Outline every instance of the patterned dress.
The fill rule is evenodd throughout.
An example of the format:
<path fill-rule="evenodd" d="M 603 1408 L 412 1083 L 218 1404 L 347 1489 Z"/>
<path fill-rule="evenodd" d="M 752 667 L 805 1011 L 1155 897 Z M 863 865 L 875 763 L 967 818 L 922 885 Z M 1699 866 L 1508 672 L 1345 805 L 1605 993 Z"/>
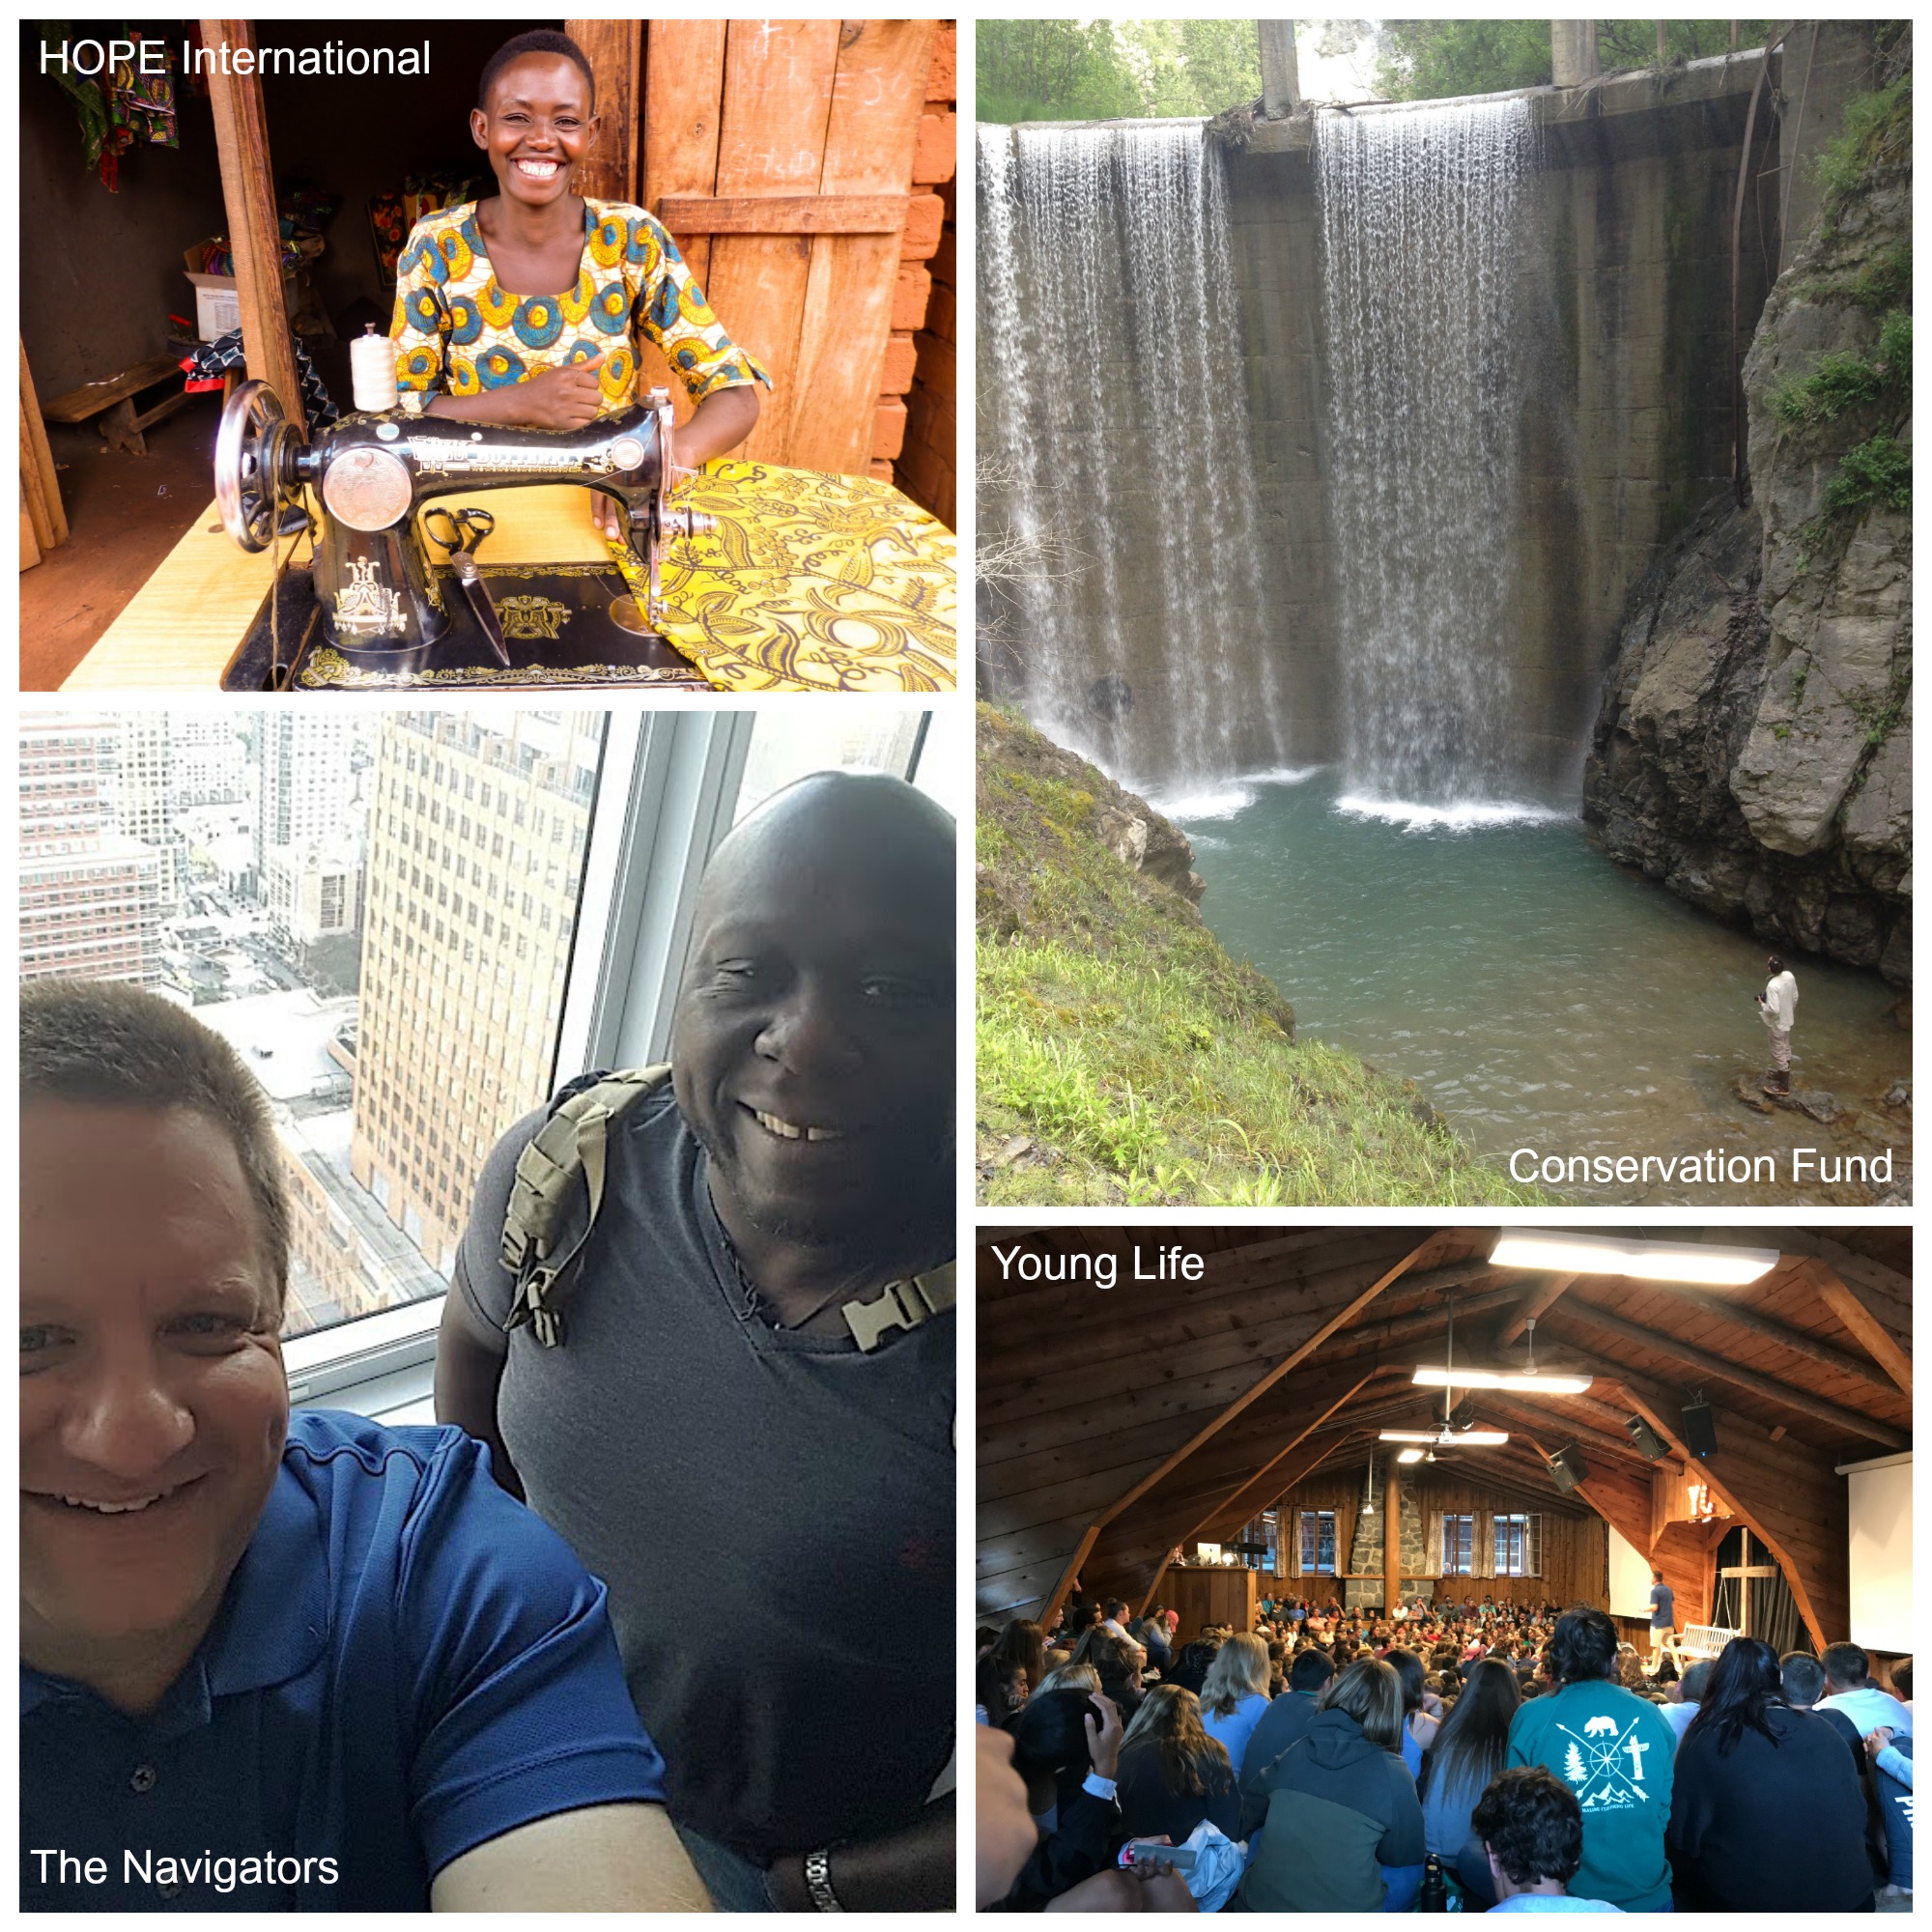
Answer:
<path fill-rule="evenodd" d="M 584 199 L 584 244 L 575 287 L 566 294 L 519 297 L 499 290 L 470 202 L 433 213 L 416 223 L 401 254 L 393 327 L 400 407 L 418 413 L 433 395 L 470 396 L 514 384 L 549 369 L 607 355 L 600 376 L 600 414 L 617 412 L 630 403 L 639 366 L 638 332 L 659 344 L 695 405 L 719 389 L 771 380 L 761 363 L 731 342 L 664 226 L 634 205 Z"/>

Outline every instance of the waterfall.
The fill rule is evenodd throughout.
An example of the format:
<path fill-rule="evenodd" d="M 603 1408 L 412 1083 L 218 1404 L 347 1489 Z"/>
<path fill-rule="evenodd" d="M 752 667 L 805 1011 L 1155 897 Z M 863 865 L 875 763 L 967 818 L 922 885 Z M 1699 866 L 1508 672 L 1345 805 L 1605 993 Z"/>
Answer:
<path fill-rule="evenodd" d="M 1257 550 L 1259 518 L 1223 166 L 1197 121 L 979 128 L 979 401 L 982 558 L 1004 539 L 1013 570 L 981 593 L 993 639 L 984 656 L 990 688 L 1012 696 L 1040 728 L 1130 784 L 1162 790 L 1281 761 Z"/>
<path fill-rule="evenodd" d="M 1521 345 L 1516 340 L 1517 225 L 1534 157 L 1528 102 L 1521 97 L 1317 115 L 1316 156 L 1324 270 L 1323 314 L 1327 340 L 1333 542 L 1341 605 L 1348 782 L 1376 800 L 1439 807 L 1496 801 L 1518 781 L 1505 609 L 1512 581 L 1512 536 L 1518 522 Z"/>

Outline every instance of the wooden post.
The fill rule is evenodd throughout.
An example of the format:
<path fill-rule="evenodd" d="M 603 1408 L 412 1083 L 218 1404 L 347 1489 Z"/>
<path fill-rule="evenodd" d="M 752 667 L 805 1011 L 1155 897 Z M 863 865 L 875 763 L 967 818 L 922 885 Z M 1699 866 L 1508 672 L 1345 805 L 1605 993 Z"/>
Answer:
<path fill-rule="evenodd" d="M 639 74 L 643 25 L 635 19 L 566 20 L 565 30 L 582 47 L 593 69 L 599 131 L 591 154 L 578 171 L 578 192 L 593 198 L 638 204 L 639 197 Z"/>
<path fill-rule="evenodd" d="M 219 48 L 254 51 L 253 25 L 247 20 L 202 20 L 203 46 L 214 55 L 208 76 L 249 377 L 269 382 L 298 433 L 306 433 L 281 274 L 277 210 L 259 78 L 254 74 L 222 73 Z"/>
<path fill-rule="evenodd" d="M 1397 1462 L 1392 1451 L 1385 1461 L 1384 1477 L 1384 1614 L 1391 1616 L 1400 1604 L 1402 1573 L 1401 1558 L 1400 1484 Z"/>
<path fill-rule="evenodd" d="M 36 553 L 31 561 L 39 561 L 39 554 L 68 542 L 69 529 L 60 495 L 57 474 L 22 340 L 19 345 L 20 470 L 24 505 L 29 522 L 22 535 L 30 531 Z"/>
<path fill-rule="evenodd" d="M 1257 20 L 1264 119 L 1275 120 L 1286 118 L 1299 103 L 1298 64 L 1293 20 Z"/>

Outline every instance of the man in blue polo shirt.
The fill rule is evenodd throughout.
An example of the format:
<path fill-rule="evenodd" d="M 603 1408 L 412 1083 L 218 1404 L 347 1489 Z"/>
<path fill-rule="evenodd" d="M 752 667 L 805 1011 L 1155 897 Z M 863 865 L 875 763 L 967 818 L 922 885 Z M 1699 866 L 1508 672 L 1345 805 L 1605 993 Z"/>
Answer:
<path fill-rule="evenodd" d="M 634 1713 L 606 1616 L 604 1594 L 552 1531 L 491 1480 L 486 1452 L 452 1429 L 391 1430 L 319 1410 L 291 1417 L 277 1337 L 286 1284 L 288 1222 L 277 1147 L 260 1090 L 225 1043 L 170 1004 L 126 987 L 61 981 L 22 992 L 21 1576 L 22 1904 L 25 1910 L 698 1909 L 707 1901 L 662 1808 L 664 1765 Z"/>

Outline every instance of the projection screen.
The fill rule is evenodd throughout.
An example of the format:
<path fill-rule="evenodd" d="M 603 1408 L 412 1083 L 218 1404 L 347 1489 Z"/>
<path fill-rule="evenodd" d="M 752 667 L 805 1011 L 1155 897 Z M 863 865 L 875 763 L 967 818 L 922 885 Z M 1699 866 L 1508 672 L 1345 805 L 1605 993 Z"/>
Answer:
<path fill-rule="evenodd" d="M 1913 1592 L 1912 1460 L 1909 1452 L 1838 1467 L 1848 1480 L 1850 1599 L 1850 1633 L 1852 1640 L 1871 1650 L 1909 1654 L 1914 1648 Z"/>
<path fill-rule="evenodd" d="M 1640 1618 L 1647 1623 L 1652 1613 L 1649 1596 L 1653 1583 L 1650 1564 L 1644 1556 L 1613 1528 L 1606 1525 L 1608 1532 L 1609 1604 L 1611 1613 L 1616 1616 Z"/>

